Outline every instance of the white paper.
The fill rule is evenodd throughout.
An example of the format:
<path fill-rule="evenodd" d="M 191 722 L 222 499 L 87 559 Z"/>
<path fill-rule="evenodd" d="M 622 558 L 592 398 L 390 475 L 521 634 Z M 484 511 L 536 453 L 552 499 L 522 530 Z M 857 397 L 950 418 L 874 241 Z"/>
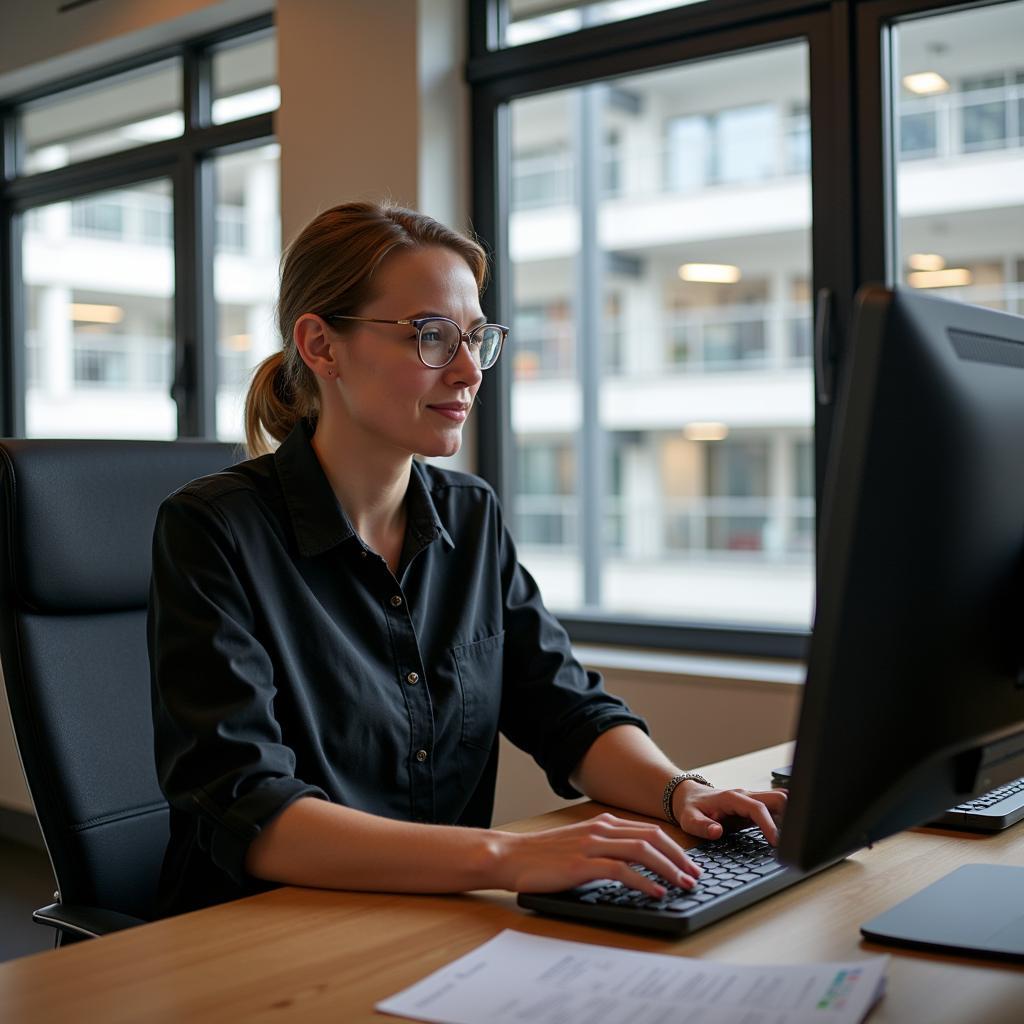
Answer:
<path fill-rule="evenodd" d="M 811 1024 L 859 1024 L 882 993 L 888 956 L 852 962 L 785 966 L 736 965 L 559 940 L 505 930 L 483 945 L 407 989 L 377 1004 L 378 1011 L 441 1024 L 673 1024 Z"/>

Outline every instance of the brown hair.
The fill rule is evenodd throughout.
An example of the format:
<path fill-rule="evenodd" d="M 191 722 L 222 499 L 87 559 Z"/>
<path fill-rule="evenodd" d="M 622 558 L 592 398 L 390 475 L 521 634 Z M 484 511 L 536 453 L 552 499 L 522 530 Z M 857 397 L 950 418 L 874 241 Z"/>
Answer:
<path fill-rule="evenodd" d="M 448 228 L 428 216 L 401 207 L 365 202 L 343 203 L 320 214 L 304 228 L 282 256 L 276 321 L 284 347 L 256 366 L 245 402 L 245 427 L 247 447 L 251 458 L 272 450 L 272 440 L 282 441 L 300 419 L 317 420 L 320 396 L 317 380 L 300 356 L 292 336 L 298 317 L 307 312 L 355 315 L 372 297 L 373 274 L 392 249 L 443 246 L 463 257 L 473 273 L 481 291 L 486 280 L 487 262 L 484 250 L 476 241 Z"/>

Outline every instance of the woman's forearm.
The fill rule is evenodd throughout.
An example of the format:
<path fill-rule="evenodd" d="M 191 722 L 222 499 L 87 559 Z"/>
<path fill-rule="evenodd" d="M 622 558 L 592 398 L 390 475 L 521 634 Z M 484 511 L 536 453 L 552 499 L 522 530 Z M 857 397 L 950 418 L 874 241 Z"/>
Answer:
<path fill-rule="evenodd" d="M 509 834 L 482 829 L 400 822 L 307 796 L 289 805 L 267 825 L 249 847 L 245 864 L 249 874 L 270 881 L 306 886 L 369 891 L 415 892 L 453 892 L 502 886 L 501 849 Z"/>
<path fill-rule="evenodd" d="M 621 725 L 608 730 L 598 737 L 581 760 L 572 777 L 573 785 L 593 800 L 627 809 L 656 818 L 663 818 L 662 797 L 666 783 L 679 771 L 648 735 L 635 725 Z"/>
<path fill-rule="evenodd" d="M 600 814 L 586 821 L 533 833 L 518 834 L 491 830 L 397 822 L 307 796 L 290 805 L 265 827 L 248 849 L 245 866 L 249 874 L 269 881 L 324 888 L 370 891 L 442 893 L 494 888 L 524 891 L 557 891 L 600 878 L 614 878 L 661 899 L 665 890 L 650 878 L 637 873 L 632 865 L 639 863 L 680 885 L 692 885 L 696 870 L 681 848 L 656 826 Z"/>
<path fill-rule="evenodd" d="M 609 730 L 598 737 L 581 760 L 572 777 L 573 784 L 593 799 L 661 819 L 666 817 L 662 802 L 666 785 L 679 770 L 643 731 L 633 725 L 622 725 Z M 774 844 L 778 838 L 777 822 L 786 807 L 786 793 L 777 791 L 718 790 L 694 780 L 686 780 L 674 788 L 671 797 L 673 814 L 684 831 L 704 838 L 717 839 L 723 834 L 723 820 L 743 817 L 760 827 L 766 838 Z"/>

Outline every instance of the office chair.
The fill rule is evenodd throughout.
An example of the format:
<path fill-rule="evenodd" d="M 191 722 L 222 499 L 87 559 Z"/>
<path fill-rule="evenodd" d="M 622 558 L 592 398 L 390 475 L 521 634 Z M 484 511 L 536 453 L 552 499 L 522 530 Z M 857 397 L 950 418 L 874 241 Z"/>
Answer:
<path fill-rule="evenodd" d="M 169 814 L 155 772 L 146 625 L 152 534 L 158 507 L 164 497 L 188 481 L 237 462 L 240 451 L 233 445 L 196 441 L 3 440 L 0 447 L 0 656 L 19 755 L 57 883 L 56 903 L 36 911 L 32 919 L 56 928 L 56 946 L 138 925 L 152 916 L 159 872 L 169 832 Z"/>

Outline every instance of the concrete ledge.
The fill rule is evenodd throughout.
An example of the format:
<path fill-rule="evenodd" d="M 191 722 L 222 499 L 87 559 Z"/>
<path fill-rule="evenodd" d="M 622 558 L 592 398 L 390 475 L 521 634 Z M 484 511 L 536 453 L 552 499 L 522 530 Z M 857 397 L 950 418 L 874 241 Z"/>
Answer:
<path fill-rule="evenodd" d="M 746 683 L 800 686 L 805 681 L 806 667 L 803 662 L 678 653 L 605 646 L 580 645 L 574 647 L 574 652 L 582 664 L 600 671 L 611 670 L 647 676 L 662 676 L 668 683 L 674 679 L 690 681 L 728 680 Z"/>

